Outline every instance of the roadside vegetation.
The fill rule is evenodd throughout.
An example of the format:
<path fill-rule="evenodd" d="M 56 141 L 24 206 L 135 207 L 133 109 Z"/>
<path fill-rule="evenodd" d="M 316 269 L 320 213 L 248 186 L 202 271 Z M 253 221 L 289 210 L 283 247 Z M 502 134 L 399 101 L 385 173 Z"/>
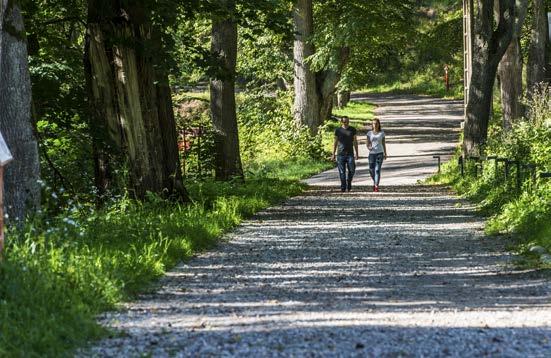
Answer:
<path fill-rule="evenodd" d="M 137 201 L 124 194 L 112 198 L 100 211 L 93 205 L 73 200 L 63 192 L 44 184 L 43 191 L 49 206 L 19 229 L 12 228 L 7 234 L 7 253 L 0 267 L 0 356 L 27 356 L 30 352 L 37 356 L 62 356 L 91 339 L 99 337 L 106 333 L 95 323 L 95 315 L 107 309 L 115 309 L 117 304 L 146 289 L 176 263 L 214 245 L 224 232 L 236 226 L 243 219 L 262 209 L 302 192 L 305 186 L 298 181 L 334 165 L 325 159 L 330 156 L 317 143 L 308 141 L 294 125 L 290 111 L 289 96 L 273 97 L 247 96 L 241 96 L 239 103 L 240 124 L 247 135 L 242 136 L 242 154 L 247 180 L 213 181 L 210 166 L 208 130 L 203 138 L 201 175 L 197 166 L 197 142 L 186 153 L 187 178 L 186 187 L 193 202 L 189 204 L 171 203 L 151 193 L 144 201 Z M 188 95 L 175 98 L 181 121 L 194 120 L 208 128 L 208 108 Z M 333 135 L 324 131 L 326 138 Z"/>
<path fill-rule="evenodd" d="M 536 63 L 532 53 L 549 51 L 549 44 L 536 51 L 533 45 L 547 42 L 533 40 L 533 36 L 539 36 L 536 18 L 539 14 L 538 7 L 546 7 L 546 2 L 531 0 L 519 40 L 511 44 L 522 49 L 516 54 L 510 50 L 503 57 L 505 64 L 500 65 L 493 93 L 494 102 L 487 135 L 479 138 L 484 143 L 479 154 L 472 157 L 466 154 L 459 142 L 456 155 L 442 166 L 442 173 L 431 178 L 427 182 L 451 185 L 458 193 L 478 204 L 481 213 L 488 217 L 485 230 L 488 235 L 510 238 L 516 243 L 514 249 L 525 254 L 525 264 L 529 266 L 551 266 L 551 260 L 540 260 L 540 255 L 534 253 L 534 246 L 543 247 L 548 254 L 551 250 L 551 180 L 540 177 L 540 173 L 551 171 L 551 103 L 548 86 L 539 84 L 543 79 L 531 80 L 536 71 L 532 70 L 530 77 L 528 67 L 539 68 L 550 65 Z M 462 13 L 461 2 L 451 1 L 423 1 L 418 14 L 418 21 L 414 22 L 419 34 L 401 50 L 397 48 L 401 56 L 391 57 L 395 71 L 382 72 L 367 85 L 363 90 L 374 92 L 410 93 L 457 99 L 463 99 L 463 74 Z M 444 65 L 449 67 L 450 90 L 446 91 L 444 83 Z M 505 164 L 501 159 L 509 159 L 507 179 L 505 175 Z M 526 76 L 506 77 L 511 73 L 522 73 Z M 461 175 L 460 157 L 464 160 L 463 175 Z M 512 88 L 520 88 L 512 96 Z M 517 162 L 521 164 L 517 177 Z M 521 67 L 511 66 L 517 62 Z M 499 158 L 497 165 L 493 158 Z"/>
<path fill-rule="evenodd" d="M 442 173 L 431 178 L 429 182 L 451 185 L 460 194 L 477 203 L 481 213 L 488 217 L 485 230 L 488 235 L 510 237 L 516 242 L 515 250 L 525 254 L 525 264 L 529 266 L 551 266 L 549 262 L 541 262 L 538 255 L 531 249 L 536 246 L 543 247 L 547 252 L 551 252 L 551 178 L 542 178 L 541 173 L 551 172 L 551 96 L 548 88 L 541 86 L 531 101 L 526 103 L 528 112 L 524 118 L 514 122 L 510 130 L 503 130 L 499 110 L 491 124 L 489 137 L 485 152 L 485 160 L 467 159 L 464 164 L 464 175 L 461 176 L 460 153 L 443 166 Z M 504 163 L 504 159 L 511 160 L 509 164 Z M 491 157 L 500 158 L 497 162 Z"/>

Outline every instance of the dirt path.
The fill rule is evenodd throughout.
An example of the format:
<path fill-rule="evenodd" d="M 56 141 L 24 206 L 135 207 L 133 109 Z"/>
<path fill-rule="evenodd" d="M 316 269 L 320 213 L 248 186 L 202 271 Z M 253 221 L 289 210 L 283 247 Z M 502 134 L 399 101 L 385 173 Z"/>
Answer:
<path fill-rule="evenodd" d="M 238 227 L 217 249 L 179 266 L 162 280 L 160 290 L 126 306 L 122 312 L 106 314 L 102 322 L 124 333 L 103 341 L 82 355 L 107 356 L 242 356 L 259 357 L 288 356 L 429 357 L 438 356 L 467 357 L 472 356 L 551 357 L 551 286 L 545 272 L 515 270 L 501 240 L 482 237 L 482 221 L 468 204 L 459 200 L 444 188 L 407 185 L 413 176 L 403 175 L 400 183 L 400 170 L 396 169 L 395 182 L 380 193 L 372 193 L 357 186 L 353 192 L 342 194 L 336 187 L 321 186 L 258 214 Z M 440 140 L 433 142 L 453 146 L 451 134 L 448 142 Z M 423 98 L 408 98 L 408 105 Z M 434 109 L 444 117 L 448 115 L 445 110 Z M 404 139 L 416 138 L 404 131 Z M 404 147 L 414 145 L 405 140 Z M 398 138 L 392 138 L 392 143 L 399 143 Z M 402 128 L 396 121 L 394 129 Z M 449 126 L 444 118 L 442 127 Z"/>

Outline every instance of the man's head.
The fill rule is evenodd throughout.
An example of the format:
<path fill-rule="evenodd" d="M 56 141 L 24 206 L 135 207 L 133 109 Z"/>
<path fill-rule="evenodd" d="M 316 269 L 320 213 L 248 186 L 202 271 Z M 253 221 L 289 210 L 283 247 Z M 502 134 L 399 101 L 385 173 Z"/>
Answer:
<path fill-rule="evenodd" d="M 349 123 L 349 117 L 346 116 L 342 116 L 340 120 L 343 127 L 348 127 Z"/>

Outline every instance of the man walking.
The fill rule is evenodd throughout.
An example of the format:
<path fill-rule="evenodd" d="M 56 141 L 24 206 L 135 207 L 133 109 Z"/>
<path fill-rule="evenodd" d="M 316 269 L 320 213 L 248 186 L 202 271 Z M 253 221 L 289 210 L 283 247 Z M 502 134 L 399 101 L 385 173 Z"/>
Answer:
<path fill-rule="evenodd" d="M 335 154 L 341 183 L 341 191 L 343 192 L 351 190 L 351 185 L 355 170 L 355 160 L 359 159 L 358 145 L 355 128 L 349 125 L 349 118 L 346 116 L 341 116 L 341 127 L 337 128 L 335 131 L 332 160 L 335 160 Z"/>

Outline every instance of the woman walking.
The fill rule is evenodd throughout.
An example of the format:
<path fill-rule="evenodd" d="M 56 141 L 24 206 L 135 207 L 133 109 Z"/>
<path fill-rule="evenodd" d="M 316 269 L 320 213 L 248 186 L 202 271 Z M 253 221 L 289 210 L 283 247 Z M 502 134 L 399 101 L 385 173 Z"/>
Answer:
<path fill-rule="evenodd" d="M 367 147 L 369 151 L 369 166 L 370 174 L 374 184 L 373 191 L 378 193 L 381 173 L 382 161 L 387 159 L 387 154 L 384 131 L 382 131 L 379 119 L 374 119 L 372 123 L 372 130 L 367 132 Z"/>

